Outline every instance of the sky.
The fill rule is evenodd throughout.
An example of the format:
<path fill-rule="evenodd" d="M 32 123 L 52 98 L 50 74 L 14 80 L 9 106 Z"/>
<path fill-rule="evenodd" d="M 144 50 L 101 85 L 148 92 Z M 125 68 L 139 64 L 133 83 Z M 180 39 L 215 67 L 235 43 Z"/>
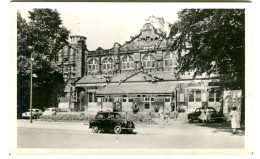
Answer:
<path fill-rule="evenodd" d="M 181 9 L 173 5 L 175 4 L 157 3 L 115 3 L 89 3 L 87 4 L 77 5 L 77 7 L 55 7 L 58 11 L 65 27 L 71 31 L 71 35 L 82 35 L 87 37 L 86 43 L 89 50 L 95 50 L 99 47 L 102 47 L 104 49 L 108 49 L 112 48 L 114 43 L 118 42 L 122 45 L 126 41 L 130 40 L 130 36 L 134 36 L 140 33 L 141 28 L 145 23 L 145 19 L 152 15 L 159 17 L 164 17 L 165 22 L 174 23 L 177 18 L 177 11 Z M 19 9 L 23 17 L 27 19 L 29 7 L 25 9 Z"/>

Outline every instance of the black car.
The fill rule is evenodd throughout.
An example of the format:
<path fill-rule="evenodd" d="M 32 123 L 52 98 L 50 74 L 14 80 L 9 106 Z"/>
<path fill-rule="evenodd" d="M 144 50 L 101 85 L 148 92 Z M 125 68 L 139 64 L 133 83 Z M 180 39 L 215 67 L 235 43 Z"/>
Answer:
<path fill-rule="evenodd" d="M 132 133 L 134 128 L 135 128 L 135 124 L 131 121 L 125 120 L 127 119 L 122 118 L 120 114 L 115 112 L 98 112 L 94 119 L 90 120 L 89 123 L 89 128 L 92 128 L 92 132 L 94 133 L 98 133 L 100 129 L 101 130 L 108 131 L 112 131 L 117 134 L 119 134 L 124 130 L 125 130 L 130 133 Z"/>
<path fill-rule="evenodd" d="M 211 116 L 211 120 L 217 122 L 221 122 L 225 121 L 225 117 L 223 113 L 218 112 L 212 107 L 208 107 L 208 108 L 210 111 Z M 201 122 L 201 121 L 198 117 L 200 116 L 202 111 L 205 108 L 198 108 L 193 112 L 188 114 L 187 117 L 189 121 L 190 122 L 194 122 L 192 121 L 197 120 Z"/>

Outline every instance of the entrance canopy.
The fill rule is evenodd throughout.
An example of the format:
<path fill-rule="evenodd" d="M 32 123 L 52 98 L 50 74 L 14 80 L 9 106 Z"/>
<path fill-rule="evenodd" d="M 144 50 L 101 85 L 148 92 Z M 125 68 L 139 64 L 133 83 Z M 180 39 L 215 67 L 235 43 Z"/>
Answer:
<path fill-rule="evenodd" d="M 120 84 L 110 84 L 105 87 L 102 89 L 96 92 L 97 95 L 102 95 L 121 94 L 171 94 L 174 90 L 176 86 L 176 83 L 169 83 L 160 82 L 156 83 L 123 83 L 119 85 Z"/>

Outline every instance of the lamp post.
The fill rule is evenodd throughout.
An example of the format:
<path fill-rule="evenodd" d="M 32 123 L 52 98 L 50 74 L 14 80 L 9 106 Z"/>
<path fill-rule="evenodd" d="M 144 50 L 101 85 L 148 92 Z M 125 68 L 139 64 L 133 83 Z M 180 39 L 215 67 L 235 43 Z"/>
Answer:
<path fill-rule="evenodd" d="M 34 61 L 33 56 L 33 47 L 29 46 L 29 50 L 30 48 L 32 50 L 31 55 L 31 59 L 30 57 L 31 62 L 31 66 L 30 71 L 31 69 L 30 80 L 30 123 L 32 123 L 32 89 L 33 85 L 32 84 L 33 80 L 32 82 L 33 72 L 33 66 L 32 68 L 33 64 L 33 59 Z"/>

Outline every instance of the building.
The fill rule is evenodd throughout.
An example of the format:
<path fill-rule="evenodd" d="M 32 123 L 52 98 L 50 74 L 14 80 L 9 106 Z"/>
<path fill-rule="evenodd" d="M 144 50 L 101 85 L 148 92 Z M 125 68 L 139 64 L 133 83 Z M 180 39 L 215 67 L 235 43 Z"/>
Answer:
<path fill-rule="evenodd" d="M 81 36 L 71 36 L 71 44 L 63 48 L 58 55 L 59 58 L 58 63 L 62 68 L 64 77 L 67 82 L 67 86 L 65 90 L 67 93 L 66 100 L 62 98 L 64 102 L 59 103 L 61 108 L 71 108 L 82 111 L 112 110 L 114 106 L 120 111 L 131 111 L 134 105 L 138 106 L 141 112 L 154 112 L 157 106 L 161 106 L 172 109 L 176 105 L 178 106 L 183 105 L 187 106 L 188 110 L 193 110 L 204 105 L 215 107 L 218 111 L 220 110 L 218 76 L 207 77 L 202 75 L 193 80 L 191 72 L 184 75 L 177 75 L 175 70 L 177 65 L 177 53 L 171 50 L 172 38 L 167 37 L 169 29 L 163 25 L 170 23 L 165 23 L 163 18 L 159 18 L 151 16 L 144 21 L 146 22 L 142 27 L 141 32 L 122 45 L 116 42 L 110 49 L 104 49 L 100 47 L 93 51 L 87 50 L 85 42 L 87 37 Z M 187 50 L 184 50 L 184 54 L 189 48 L 187 44 Z"/>

